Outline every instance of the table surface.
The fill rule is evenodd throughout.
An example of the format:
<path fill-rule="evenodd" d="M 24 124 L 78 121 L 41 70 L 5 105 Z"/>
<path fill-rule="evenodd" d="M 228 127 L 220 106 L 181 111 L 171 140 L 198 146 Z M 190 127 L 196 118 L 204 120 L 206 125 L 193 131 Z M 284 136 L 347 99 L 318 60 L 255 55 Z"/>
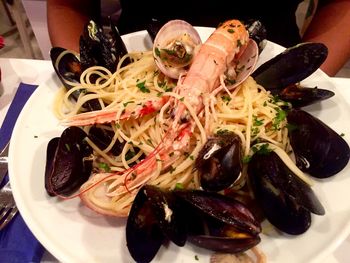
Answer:
<path fill-rule="evenodd" d="M 2 79 L 0 83 L 0 127 L 5 117 L 8 109 L 13 99 L 20 82 L 39 85 L 39 84 L 44 82 L 51 77 L 54 73 L 51 61 L 22 59 L 6 59 L 0 58 L 1 77 Z M 323 263 L 344 263 L 350 261 L 350 235 L 339 246 Z M 339 91 L 341 92 L 344 98 L 350 98 L 350 78 L 330 78 L 336 87 L 342 87 Z M 47 252 L 44 255 L 42 262 L 58 262 L 55 258 Z"/>

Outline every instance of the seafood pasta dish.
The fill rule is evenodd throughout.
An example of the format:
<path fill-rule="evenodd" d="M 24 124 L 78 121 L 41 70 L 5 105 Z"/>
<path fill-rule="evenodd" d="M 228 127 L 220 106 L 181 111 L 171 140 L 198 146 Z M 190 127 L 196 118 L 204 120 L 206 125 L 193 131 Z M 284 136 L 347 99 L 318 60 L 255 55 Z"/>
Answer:
<path fill-rule="evenodd" d="M 261 222 L 265 219 L 282 232 L 294 235 L 304 233 L 311 225 L 311 213 L 322 216 L 326 213 L 312 189 L 312 177 L 327 178 L 336 174 L 345 167 L 349 159 L 349 146 L 340 135 L 301 108 L 312 103 L 317 103 L 334 95 L 331 91 L 304 87 L 298 83 L 319 68 L 327 55 L 327 47 L 318 43 L 305 43 L 290 48 L 256 69 L 256 64 L 264 43 L 263 26 L 256 22 L 249 24 L 234 20 L 223 22 L 204 43 L 193 26 L 182 20 L 173 20 L 158 28 L 153 37 L 153 49 L 148 51 L 127 52 L 113 24 L 111 30 L 112 40 L 108 39 L 101 28 L 91 20 L 80 40 L 80 55 L 61 48 L 52 48 L 51 57 L 55 70 L 63 84 L 55 100 L 55 114 L 66 128 L 60 138 L 53 138 L 48 145 L 45 185 L 48 194 L 66 199 L 80 197 L 83 203 L 101 215 L 128 217 L 126 229 L 127 246 L 132 257 L 138 262 L 150 262 L 165 239 L 182 247 L 187 240 L 198 246 L 223 253 L 236 254 L 252 248 L 259 262 L 265 261 L 263 254 L 254 248 L 260 242 Z M 325 142 L 319 142 L 311 135 L 316 131 L 324 134 Z"/>

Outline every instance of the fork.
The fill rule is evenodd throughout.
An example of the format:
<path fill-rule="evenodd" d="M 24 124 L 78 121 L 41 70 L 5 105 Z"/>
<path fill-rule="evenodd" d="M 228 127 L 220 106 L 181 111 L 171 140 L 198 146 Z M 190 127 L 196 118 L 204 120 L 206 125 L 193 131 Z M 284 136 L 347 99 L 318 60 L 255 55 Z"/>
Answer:
<path fill-rule="evenodd" d="M 10 222 L 12 218 L 14 218 L 18 211 L 18 209 L 15 203 L 15 201 L 13 197 L 12 190 L 9 181 L 0 191 L 0 230 L 1 230 Z"/>

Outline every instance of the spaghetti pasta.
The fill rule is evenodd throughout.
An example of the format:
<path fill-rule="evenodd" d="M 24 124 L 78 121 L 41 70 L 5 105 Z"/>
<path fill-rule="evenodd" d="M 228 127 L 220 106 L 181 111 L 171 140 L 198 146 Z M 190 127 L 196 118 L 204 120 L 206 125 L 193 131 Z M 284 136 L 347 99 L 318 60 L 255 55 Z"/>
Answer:
<path fill-rule="evenodd" d="M 128 189 L 125 185 L 125 180 L 136 180 L 138 187 L 147 182 L 165 189 L 173 189 L 177 187 L 192 188 L 200 188 L 198 174 L 193 168 L 194 162 L 200 150 L 211 134 L 230 131 L 238 135 L 242 142 L 245 158 L 249 158 L 252 153 L 252 146 L 259 142 L 267 142 L 275 152 L 288 152 L 290 148 L 288 140 L 285 114 L 281 107 L 286 103 L 276 100 L 272 95 L 250 77 L 244 82 L 233 90 L 222 89 L 219 93 L 217 90 L 204 95 L 204 109 L 197 114 L 186 99 L 181 97 L 176 91 L 176 83 L 159 72 L 156 66 L 151 52 L 135 52 L 128 54 L 121 59 L 116 70 L 113 74 L 103 67 L 95 67 L 89 68 L 81 74 L 80 84 L 74 84 L 74 88 L 67 92 L 60 91 L 57 96 L 54 109 L 58 118 L 62 120 L 72 116 L 76 116 L 85 111 L 84 104 L 89 100 L 98 99 L 102 108 L 100 112 L 92 112 L 98 123 L 108 113 L 109 123 L 93 124 L 99 128 L 107 130 L 113 133 L 113 138 L 107 148 L 101 150 L 91 139 L 87 140 L 94 150 L 94 162 L 95 172 L 87 184 L 82 187 L 84 193 L 97 206 L 104 210 L 108 210 L 110 214 L 121 216 L 127 215 L 138 188 Z M 171 152 L 166 157 L 158 147 L 166 137 L 172 118 L 174 100 L 182 101 L 189 113 L 195 124 L 189 144 L 184 150 Z M 146 179 L 133 173 L 135 167 L 142 167 L 143 171 L 151 174 L 150 179 Z M 110 152 L 114 144 L 122 144 L 122 152 L 116 156 Z M 76 102 L 72 103 L 70 96 L 75 90 L 80 90 L 80 96 Z M 128 58 L 132 59 L 132 64 L 122 67 L 123 61 Z M 92 125 L 85 125 L 84 130 L 88 133 Z M 289 158 L 287 154 L 282 154 L 280 158 Z M 148 158 L 149 162 L 141 161 Z M 294 170 L 299 169 L 293 166 Z"/>

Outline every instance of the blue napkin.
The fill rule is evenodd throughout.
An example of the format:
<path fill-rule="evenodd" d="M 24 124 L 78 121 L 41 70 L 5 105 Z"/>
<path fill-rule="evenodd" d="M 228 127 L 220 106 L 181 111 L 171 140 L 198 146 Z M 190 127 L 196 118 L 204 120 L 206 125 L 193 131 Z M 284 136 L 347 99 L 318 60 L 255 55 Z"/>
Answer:
<path fill-rule="evenodd" d="M 19 212 L 14 219 L 2 230 L 0 230 L 0 262 L 13 263 L 35 263 L 40 261 L 44 252 L 44 248 L 36 239 L 26 225 Z M 26 102 L 35 90 L 37 86 L 21 83 L 19 86 L 13 101 L 11 104 L 0 130 L 0 149 L 2 149 L 10 139 L 16 120 Z M 5 180 L 8 180 L 7 175 Z"/>

